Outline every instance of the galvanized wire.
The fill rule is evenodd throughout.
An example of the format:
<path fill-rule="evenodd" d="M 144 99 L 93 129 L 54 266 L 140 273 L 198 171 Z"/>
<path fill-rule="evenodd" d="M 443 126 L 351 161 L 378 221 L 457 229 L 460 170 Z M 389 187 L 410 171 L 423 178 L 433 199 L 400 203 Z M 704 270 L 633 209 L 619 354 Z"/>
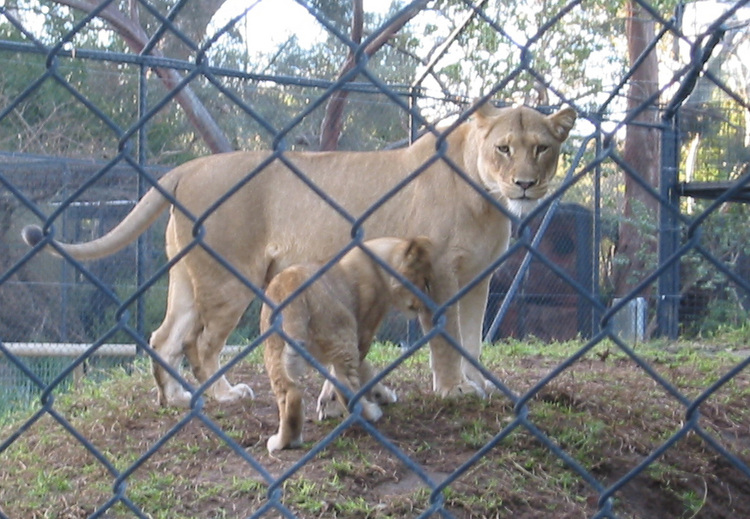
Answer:
<path fill-rule="evenodd" d="M 157 180 L 132 153 L 133 140 L 160 110 L 171 103 L 179 91 L 201 77 L 273 136 L 272 153 L 203 214 L 193 215 L 167 192 L 162 193 L 194 224 L 194 241 L 144 281 L 127 299 L 121 299 L 85 266 L 58 248 L 58 252 L 100 292 L 117 305 L 116 323 L 52 381 L 46 384 L 0 341 L 0 352 L 39 389 L 41 408 L 7 438 L 0 438 L 0 453 L 8 448 L 45 415 L 55 420 L 113 476 L 112 497 L 90 517 L 104 516 L 119 503 L 139 517 L 148 517 L 127 495 L 128 479 L 190 422 L 198 419 L 261 476 L 267 485 L 267 501 L 248 517 L 261 518 L 272 510 L 290 519 L 296 515 L 283 501 L 284 484 L 349 428 L 357 424 L 418 477 L 430 492 L 429 505 L 418 517 L 455 517 L 445 504 L 445 491 L 516 430 L 525 430 L 583 480 L 598 495 L 596 518 L 613 517 L 614 495 L 690 432 L 698 434 L 717 453 L 750 479 L 750 468 L 738 455 L 727 450 L 713 434 L 700 425 L 700 406 L 750 364 L 750 358 L 736 365 L 695 398 L 688 398 L 611 329 L 611 318 L 642 291 L 679 266 L 680 259 L 692 251 L 697 253 L 746 293 L 750 293 L 750 284 L 700 243 L 701 224 L 749 181 L 741 178 L 698 217 L 683 216 L 670 198 L 643 179 L 615 150 L 612 133 L 600 130 L 608 105 L 622 95 L 631 74 L 626 74 L 596 110 L 580 111 L 596 126 L 596 132 L 582 141 L 561 187 L 521 222 L 475 183 L 445 155 L 445 135 L 428 126 L 438 137 L 434 156 L 357 217 L 348 213 L 285 155 L 285 142 L 291 131 L 340 90 L 383 94 L 418 123 L 427 123 L 410 101 L 417 86 L 388 85 L 368 68 L 365 46 L 379 36 L 384 26 L 359 45 L 337 29 L 314 5 L 299 1 L 329 32 L 354 53 L 355 67 L 335 81 L 260 75 L 210 65 L 206 54 L 213 44 L 242 17 L 238 15 L 204 44 L 192 41 L 174 22 L 191 0 L 181 0 L 165 15 L 146 1 L 139 3 L 162 24 L 141 54 L 70 50 L 64 46 L 113 2 L 102 2 L 51 47 L 37 40 L 7 8 L 0 6 L 0 16 L 26 36 L 29 43 L 0 41 L 0 51 L 46 56 L 46 70 L 0 110 L 0 123 L 47 82 L 55 82 L 101 121 L 119 140 L 119 153 L 67 196 L 56 210 L 47 215 L 0 170 L 0 184 L 23 206 L 44 221 L 45 239 L 0 275 L 1 287 L 56 236 L 55 221 L 77 199 L 120 162 L 130 165 L 149 186 L 158 186 Z M 199 387 L 194 387 L 150 348 L 141 331 L 129 325 L 129 308 L 193 248 L 201 248 L 235 276 L 260 299 L 268 302 L 261 288 L 242 276 L 238 269 L 204 241 L 203 223 L 213 211 L 278 159 L 313 192 L 351 225 L 351 242 L 321 270 L 321 274 L 349 250 L 362 246 L 363 228 L 369 216 L 438 160 L 454 170 L 458 182 L 466 183 L 524 230 L 534 216 L 549 211 L 535 240 L 521 238 L 471 282 L 439 305 L 430 302 L 434 316 L 433 327 L 352 397 L 349 416 L 279 476 L 273 476 L 261 462 L 226 433 L 203 409 L 205 390 L 259 346 L 266 336 L 259 336 Z M 526 255 L 518 280 L 532 259 L 545 265 L 579 293 L 602 318 L 592 336 L 572 355 L 561 362 L 522 395 L 515 392 L 467 352 L 445 329 L 445 312 L 496 270 L 503 262 L 518 251 Z M 617 481 L 607 486 L 531 419 L 529 404 L 546 387 L 607 338 L 685 410 L 684 424 Z M 441 482 L 434 481 L 426 470 L 361 415 L 360 397 L 436 337 L 440 337 L 483 374 L 513 406 L 514 419 Z M 636 181 L 674 220 L 675 227 L 685 232 L 675 249 L 664 254 L 656 268 L 646 276 L 617 304 L 607 309 L 598 297 L 539 251 L 539 241 L 564 192 L 605 163 L 612 163 Z M 56 409 L 54 395 L 66 378 L 118 332 L 128 333 L 141 352 L 150 357 L 192 394 L 190 410 L 165 434 L 124 470 L 120 470 Z M 58 72 L 58 59 L 62 57 L 171 69 L 184 73 L 182 80 L 129 127 L 121 127 Z M 220 81 L 228 77 L 321 89 L 319 95 L 282 128 L 276 127 Z M 692 42 L 694 61 L 675 75 L 681 86 L 663 111 L 658 130 L 667 131 L 700 75 L 709 79 L 747 110 L 747 101 L 704 68 L 725 29 L 724 22 L 748 3 L 740 0 L 707 30 L 707 42 Z M 560 91 L 533 68 L 534 56 L 529 47 L 555 24 L 564 23 L 565 14 L 585 3 L 579 0 L 566 3 L 527 43 L 513 42 L 521 53 L 520 63 L 484 96 L 489 99 L 522 73 L 529 73 L 562 98 Z M 193 62 L 147 55 L 168 31 L 197 54 Z M 666 20 L 648 2 L 637 2 L 663 26 L 648 49 L 655 48 L 666 33 L 687 40 L 674 20 Z M 462 2 L 499 34 L 513 41 L 500 22 L 490 18 L 481 3 Z M 661 90 L 620 121 L 619 127 L 634 123 L 641 111 L 654 109 Z M 314 357 L 290 340 L 297 352 L 340 389 L 345 390 Z M 680 164 L 674 162 L 663 164 L 663 169 L 676 176 Z M 583 159 L 591 141 L 597 142 L 595 157 Z M 277 322 L 268 333 L 285 334 Z M 466 111 L 451 128 L 472 117 Z M 404 7 L 394 18 L 412 7 L 415 2 Z M 506 297 L 513 298 L 519 281 Z M 503 319 L 506 302 L 496 320 Z"/>

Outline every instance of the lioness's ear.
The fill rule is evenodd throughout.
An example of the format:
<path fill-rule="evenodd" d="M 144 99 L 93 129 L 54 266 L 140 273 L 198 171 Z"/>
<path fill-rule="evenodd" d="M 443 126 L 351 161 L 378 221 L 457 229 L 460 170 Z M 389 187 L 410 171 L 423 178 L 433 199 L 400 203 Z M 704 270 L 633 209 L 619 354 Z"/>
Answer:
<path fill-rule="evenodd" d="M 497 115 L 499 110 L 489 101 L 482 103 L 480 99 L 478 98 L 474 100 L 473 107 L 480 103 L 476 109 L 473 113 L 474 116 L 481 120 L 491 118 Z"/>
<path fill-rule="evenodd" d="M 568 137 L 569 133 L 573 126 L 577 117 L 576 111 L 571 106 L 567 106 L 548 116 L 548 119 L 553 133 L 558 140 L 562 142 Z"/>

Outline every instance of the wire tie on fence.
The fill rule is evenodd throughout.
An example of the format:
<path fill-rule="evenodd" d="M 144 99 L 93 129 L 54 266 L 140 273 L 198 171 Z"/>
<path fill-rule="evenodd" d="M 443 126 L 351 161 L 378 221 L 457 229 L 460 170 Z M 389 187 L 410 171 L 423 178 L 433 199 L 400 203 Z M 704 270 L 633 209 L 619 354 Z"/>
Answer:
<path fill-rule="evenodd" d="M 190 406 L 191 411 L 194 415 L 202 411 L 204 407 L 205 403 L 205 399 L 203 397 L 203 393 L 199 391 L 195 391 L 191 399 Z"/>
<path fill-rule="evenodd" d="M 123 479 L 117 478 L 113 486 L 113 493 L 114 497 L 121 499 L 125 497 L 125 493 L 127 488 L 127 479 Z"/>
<path fill-rule="evenodd" d="M 281 503 L 281 499 L 283 495 L 283 490 L 281 486 L 271 486 L 268 492 L 267 497 L 269 501 L 274 502 Z"/>

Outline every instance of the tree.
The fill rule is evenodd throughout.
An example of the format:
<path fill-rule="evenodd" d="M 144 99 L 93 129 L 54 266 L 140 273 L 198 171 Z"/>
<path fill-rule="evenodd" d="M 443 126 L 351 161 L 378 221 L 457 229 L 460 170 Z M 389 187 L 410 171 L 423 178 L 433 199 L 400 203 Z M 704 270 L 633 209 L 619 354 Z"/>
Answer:
<path fill-rule="evenodd" d="M 333 150 L 337 147 L 343 126 L 343 111 L 348 94 L 348 90 L 338 90 L 330 98 L 327 104 L 326 111 L 321 127 L 320 150 Z M 365 47 L 363 54 L 368 57 L 372 56 L 388 42 L 410 20 L 426 7 L 430 0 L 419 0 L 381 29 L 376 38 Z M 357 45 L 361 45 L 363 33 L 364 13 L 362 0 L 352 0 L 353 7 L 352 24 L 350 37 L 351 41 Z M 342 79 L 356 67 L 356 52 L 354 48 L 350 48 L 346 59 L 338 74 L 337 79 Z"/>
<path fill-rule="evenodd" d="M 634 177 L 639 176 L 649 186 L 656 188 L 659 183 L 660 160 L 659 115 L 656 104 L 658 91 L 658 58 L 655 50 L 646 51 L 655 37 L 655 22 L 635 0 L 628 0 L 626 4 L 627 14 L 627 28 L 628 56 L 632 71 L 628 89 L 627 104 L 628 113 L 633 115 L 631 122 L 627 127 L 623 155 L 624 160 L 630 169 L 625 176 L 625 189 L 623 217 L 620 224 L 615 263 L 618 267 L 614 277 L 615 296 L 620 296 L 628 293 L 639 281 L 639 276 L 652 266 L 656 245 L 653 235 L 642 232 L 641 222 L 652 223 L 656 221 L 658 210 L 658 202 Z M 643 57 L 643 61 L 636 67 L 637 61 Z"/>
<path fill-rule="evenodd" d="M 483 7 L 456 36 L 455 41 L 435 67 L 445 89 L 449 94 L 469 100 L 501 87 L 495 97 L 504 101 L 534 104 L 558 103 L 564 100 L 595 111 L 602 100 L 598 97 L 611 86 L 607 82 L 625 70 L 626 62 L 622 53 L 615 50 L 622 40 L 621 18 L 617 16 L 621 9 L 620 2 L 590 2 L 584 7 L 568 0 L 546 0 L 540 3 L 533 0 L 517 0 L 512 2 L 486 2 Z M 473 11 L 464 4 L 445 0 L 434 5 L 435 22 L 426 25 L 424 39 L 430 41 L 448 33 L 441 26 L 446 25 L 453 31 Z"/>
<path fill-rule="evenodd" d="M 232 147 L 213 117 L 193 91 L 188 84 L 178 90 L 175 98 L 186 113 L 188 118 L 213 153 L 232 151 Z M 112 3 L 98 13 L 99 17 L 108 22 L 123 39 L 134 53 L 139 54 L 150 44 L 150 37 L 141 25 L 138 4 L 135 0 L 128 0 L 128 12 Z M 183 78 L 175 69 L 156 67 L 155 72 L 169 90 L 176 89 Z M 58 3 L 90 14 L 99 8 L 100 2 L 93 0 L 56 0 Z M 194 17 L 190 32 L 194 37 L 204 32 L 210 16 Z M 204 2 L 202 12 L 211 15 L 227 0 L 211 0 Z M 150 55 L 163 58 L 163 52 L 157 47 L 151 46 Z M 202 23 L 195 24 L 195 20 L 201 20 Z M 200 41 L 199 37 L 194 41 Z"/>

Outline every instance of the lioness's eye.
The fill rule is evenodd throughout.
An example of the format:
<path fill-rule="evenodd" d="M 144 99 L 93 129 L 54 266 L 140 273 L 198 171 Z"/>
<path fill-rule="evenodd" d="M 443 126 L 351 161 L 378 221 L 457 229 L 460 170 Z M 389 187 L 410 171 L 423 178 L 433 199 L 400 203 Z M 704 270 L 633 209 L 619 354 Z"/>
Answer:
<path fill-rule="evenodd" d="M 496 148 L 498 152 L 504 155 L 506 155 L 510 154 L 510 147 L 507 145 L 497 145 Z"/>
<path fill-rule="evenodd" d="M 549 146 L 545 145 L 537 145 L 536 148 L 536 154 L 537 156 L 540 155 L 549 149 Z"/>

